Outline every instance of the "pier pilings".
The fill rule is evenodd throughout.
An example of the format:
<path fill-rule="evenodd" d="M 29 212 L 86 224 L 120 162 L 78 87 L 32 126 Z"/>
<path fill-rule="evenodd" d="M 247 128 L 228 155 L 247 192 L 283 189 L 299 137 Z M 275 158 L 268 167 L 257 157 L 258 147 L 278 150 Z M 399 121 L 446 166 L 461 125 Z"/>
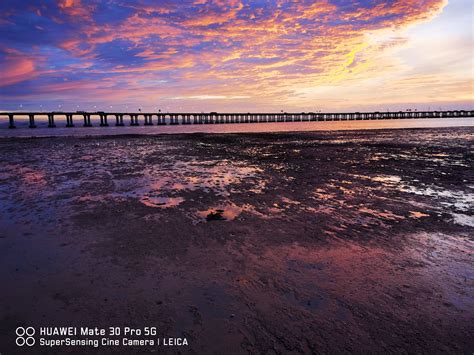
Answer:
<path fill-rule="evenodd" d="M 8 128 L 11 129 L 12 129 L 16 128 L 14 120 L 14 115 L 12 114 L 10 114 L 8 115 L 9 119 L 9 124 Z"/>
<path fill-rule="evenodd" d="M 152 117 L 154 116 L 151 114 L 144 114 L 144 125 L 146 126 L 150 126 L 154 125 L 153 122 Z"/>
<path fill-rule="evenodd" d="M 91 118 L 91 114 L 87 113 L 84 113 L 83 116 L 84 122 L 83 127 L 92 127 Z"/>
<path fill-rule="evenodd" d="M 74 127 L 73 119 L 73 115 L 71 114 L 66 114 L 66 127 Z"/>
<path fill-rule="evenodd" d="M 107 116 L 107 114 L 100 114 L 100 125 L 101 127 L 105 127 L 109 126 Z"/>
<path fill-rule="evenodd" d="M 124 126 L 123 118 L 123 114 L 115 114 L 116 121 L 115 126 Z"/>
<path fill-rule="evenodd" d="M 130 126 L 139 126 L 138 118 L 138 114 L 132 114 L 128 115 L 130 116 Z"/>
<path fill-rule="evenodd" d="M 48 127 L 50 128 L 54 128 L 56 127 L 54 114 L 53 113 L 49 113 L 51 114 L 48 114 Z"/>
<path fill-rule="evenodd" d="M 35 128 L 37 127 L 35 123 L 35 115 L 30 113 L 28 116 L 29 116 L 29 128 Z"/>

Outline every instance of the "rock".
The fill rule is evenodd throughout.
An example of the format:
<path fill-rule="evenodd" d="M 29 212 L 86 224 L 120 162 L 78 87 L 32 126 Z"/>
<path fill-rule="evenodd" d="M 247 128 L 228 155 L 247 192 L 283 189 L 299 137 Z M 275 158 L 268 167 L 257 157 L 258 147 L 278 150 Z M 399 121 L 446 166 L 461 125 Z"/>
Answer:
<path fill-rule="evenodd" d="M 209 223 L 209 221 L 215 221 L 226 220 L 226 219 L 223 215 L 224 210 L 216 210 L 215 212 L 210 212 L 206 217 L 206 219 Z"/>

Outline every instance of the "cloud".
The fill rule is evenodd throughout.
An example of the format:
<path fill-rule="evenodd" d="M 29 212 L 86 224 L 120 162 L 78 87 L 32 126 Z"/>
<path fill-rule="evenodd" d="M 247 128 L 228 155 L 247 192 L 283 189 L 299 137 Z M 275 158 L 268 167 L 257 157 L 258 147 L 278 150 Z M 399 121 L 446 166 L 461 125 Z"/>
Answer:
<path fill-rule="evenodd" d="M 89 4 L 87 5 L 82 4 L 80 0 L 59 0 L 57 4 L 61 12 L 68 17 L 66 21 L 85 21 L 89 22 L 91 15 L 95 10 L 95 6 Z"/>
<path fill-rule="evenodd" d="M 24 53 L 15 59 L 6 53 L 2 60 L 2 85 L 17 93 L 28 95 L 33 91 L 47 95 L 45 90 L 51 89 L 51 96 L 60 90 L 65 100 L 112 100 L 128 96 L 138 100 L 205 101 L 234 102 L 244 98 L 255 107 L 265 106 L 269 102 L 297 106 L 316 99 L 319 91 L 312 88 L 360 85 L 368 80 L 378 83 L 383 78 L 409 70 L 409 65 L 396 53 L 412 43 L 405 31 L 416 25 L 430 21 L 441 13 L 447 4 L 446 0 L 336 1 L 327 0 L 301 1 L 267 0 L 258 1 L 234 0 L 185 0 L 178 2 L 142 0 L 131 1 L 117 0 L 94 2 L 75 0 L 59 0 L 54 7 L 33 0 L 25 8 L 9 2 L 0 6 L 5 15 L 0 23 L 0 45 Z M 353 97 L 359 97 L 358 89 L 354 89 Z"/>
<path fill-rule="evenodd" d="M 0 49 L 0 87 L 4 87 L 33 78 L 37 75 L 34 61 L 30 58 L 22 53 L 13 49 L 8 48 Z"/>

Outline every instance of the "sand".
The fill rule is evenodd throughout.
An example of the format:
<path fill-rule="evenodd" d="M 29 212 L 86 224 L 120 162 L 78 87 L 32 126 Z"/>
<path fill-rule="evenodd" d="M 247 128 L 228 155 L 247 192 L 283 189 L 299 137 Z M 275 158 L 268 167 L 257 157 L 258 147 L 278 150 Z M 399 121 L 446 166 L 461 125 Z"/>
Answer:
<path fill-rule="evenodd" d="M 366 131 L 144 136 L 30 139 L 1 139 L 0 144 L 0 270 L 2 289 L 0 296 L 1 352 L 15 353 L 13 330 L 18 326 L 156 326 L 162 336 L 187 338 L 189 346 L 110 348 L 53 348 L 49 353 L 142 352 L 225 353 L 473 353 L 474 261 L 474 180 L 473 155 L 474 127 Z"/>

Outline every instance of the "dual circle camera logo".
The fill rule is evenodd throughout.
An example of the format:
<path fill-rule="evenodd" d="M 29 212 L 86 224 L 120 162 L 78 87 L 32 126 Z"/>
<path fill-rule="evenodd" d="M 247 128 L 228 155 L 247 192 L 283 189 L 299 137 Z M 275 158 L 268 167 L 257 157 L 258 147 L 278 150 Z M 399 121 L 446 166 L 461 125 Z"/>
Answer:
<path fill-rule="evenodd" d="M 25 327 L 19 327 L 17 328 L 16 329 L 16 333 L 17 337 L 16 340 L 16 345 L 18 346 L 22 346 L 26 345 L 31 347 L 35 344 L 35 340 L 33 337 L 34 333 L 35 335 L 35 329 L 32 327 L 23 328 Z"/>

